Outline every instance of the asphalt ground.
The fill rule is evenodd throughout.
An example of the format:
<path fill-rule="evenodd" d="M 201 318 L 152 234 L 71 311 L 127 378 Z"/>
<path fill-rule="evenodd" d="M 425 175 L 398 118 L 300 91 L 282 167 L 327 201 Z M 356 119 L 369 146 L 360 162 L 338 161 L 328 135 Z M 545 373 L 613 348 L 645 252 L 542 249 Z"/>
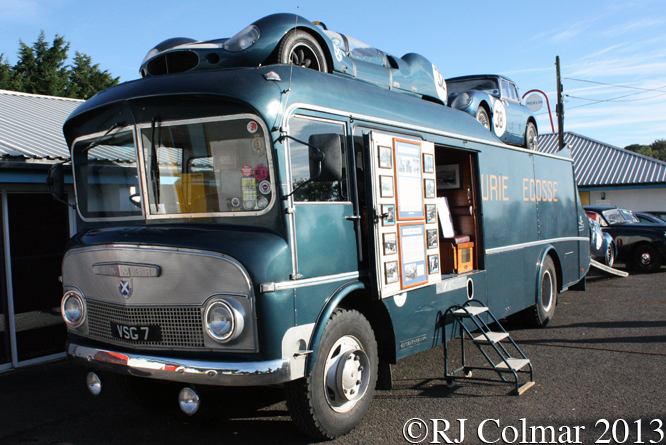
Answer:
<path fill-rule="evenodd" d="M 590 276 L 587 292 L 561 293 L 555 319 L 548 328 L 534 330 L 508 325 L 509 332 L 534 364 L 536 385 L 521 396 L 509 395 L 513 385 L 497 382 L 463 381 L 449 388 L 443 378 L 443 349 L 438 348 L 404 359 L 393 367 L 394 387 L 391 391 L 378 391 L 363 422 L 351 433 L 331 443 L 340 444 L 408 444 L 403 432 L 415 443 L 447 443 L 443 435 L 433 433 L 433 428 L 443 432 L 448 421 L 450 428 L 444 433 L 449 440 L 465 444 L 490 443 L 666 443 L 666 268 L 659 273 L 616 278 L 600 275 Z M 113 383 L 109 383 L 98 398 L 89 394 L 84 383 L 86 371 L 64 360 L 0 374 L 0 444 L 245 444 L 311 444 L 310 438 L 300 434 L 290 420 L 280 388 L 253 388 L 233 389 L 207 396 L 199 413 L 190 418 L 182 414 L 175 403 L 147 409 L 126 402 Z M 494 377 L 490 373 L 476 372 L 474 376 Z M 473 349 L 471 357 L 480 357 Z"/>

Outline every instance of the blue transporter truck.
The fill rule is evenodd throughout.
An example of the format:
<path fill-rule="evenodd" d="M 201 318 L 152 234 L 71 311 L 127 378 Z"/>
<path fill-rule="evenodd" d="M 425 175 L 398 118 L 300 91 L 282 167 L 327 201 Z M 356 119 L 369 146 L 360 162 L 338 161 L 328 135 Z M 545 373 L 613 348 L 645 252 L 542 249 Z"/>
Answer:
<path fill-rule="evenodd" d="M 61 309 L 69 332 L 67 355 L 90 370 L 86 381 L 92 393 L 99 393 L 106 378 L 115 378 L 130 397 L 160 397 L 163 387 L 175 386 L 181 408 L 191 414 L 198 408 L 203 387 L 283 385 L 291 415 L 304 433 L 330 439 L 351 431 L 366 413 L 376 388 L 390 388 L 390 366 L 399 359 L 443 344 L 460 334 L 445 314 L 471 300 L 489 309 L 498 319 L 519 313 L 534 326 L 546 326 L 555 314 L 558 293 L 582 282 L 589 266 L 588 230 L 575 185 L 569 152 L 545 155 L 502 144 L 469 115 L 411 94 L 401 94 L 355 79 L 284 64 L 153 75 L 105 90 L 76 108 L 63 127 L 70 148 L 78 214 L 83 227 L 69 242 L 61 270 L 64 292 Z"/>

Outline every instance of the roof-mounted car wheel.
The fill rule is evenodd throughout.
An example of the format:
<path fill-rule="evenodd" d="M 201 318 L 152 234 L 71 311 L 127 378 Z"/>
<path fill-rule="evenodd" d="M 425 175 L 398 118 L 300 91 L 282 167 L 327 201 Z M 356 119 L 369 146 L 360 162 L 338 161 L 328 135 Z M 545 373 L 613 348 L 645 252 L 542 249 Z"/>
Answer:
<path fill-rule="evenodd" d="M 288 63 L 322 72 L 328 72 L 326 58 L 321 47 L 314 37 L 306 32 L 301 30 L 294 29 L 287 33 L 278 46 L 278 63 Z"/>
<path fill-rule="evenodd" d="M 535 126 L 532 122 L 528 122 L 525 135 L 525 147 L 529 150 L 536 151 L 538 144 L 538 136 L 537 131 Z"/>
<path fill-rule="evenodd" d="M 490 119 L 486 110 L 483 106 L 479 106 L 476 113 L 476 118 L 486 129 L 490 131 L 491 129 Z"/>

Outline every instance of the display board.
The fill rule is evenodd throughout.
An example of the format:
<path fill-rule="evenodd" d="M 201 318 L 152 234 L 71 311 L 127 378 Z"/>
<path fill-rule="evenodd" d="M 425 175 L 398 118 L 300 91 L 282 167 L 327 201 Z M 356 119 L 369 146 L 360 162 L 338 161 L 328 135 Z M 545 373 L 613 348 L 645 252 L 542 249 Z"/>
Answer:
<path fill-rule="evenodd" d="M 376 256 L 379 260 L 376 269 L 380 293 L 383 298 L 402 292 L 407 289 L 441 281 L 439 250 L 439 237 L 438 214 L 436 200 L 436 181 L 434 151 L 434 145 L 428 142 L 398 138 L 372 132 L 371 137 L 372 143 L 371 152 L 376 219 L 375 224 Z"/>

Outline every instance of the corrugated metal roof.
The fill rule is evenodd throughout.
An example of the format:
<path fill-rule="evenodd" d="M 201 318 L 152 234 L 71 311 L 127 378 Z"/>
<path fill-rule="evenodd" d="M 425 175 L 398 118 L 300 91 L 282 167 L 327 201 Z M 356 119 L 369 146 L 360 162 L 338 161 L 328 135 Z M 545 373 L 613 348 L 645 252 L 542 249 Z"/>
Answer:
<path fill-rule="evenodd" d="M 64 122 L 71 112 L 84 101 L 81 100 L 22 93 L 4 90 L 0 90 L 0 157 L 5 158 L 18 157 L 32 159 L 69 159 L 69 153 L 62 129 Z"/>
<path fill-rule="evenodd" d="M 579 187 L 594 186 L 612 186 L 666 183 L 666 163 L 658 160 L 600 142 L 572 132 L 564 132 L 564 143 L 571 148 L 574 165 L 576 180 Z M 543 134 L 539 136 L 538 151 L 546 153 L 554 153 L 558 151 L 558 134 Z"/>

